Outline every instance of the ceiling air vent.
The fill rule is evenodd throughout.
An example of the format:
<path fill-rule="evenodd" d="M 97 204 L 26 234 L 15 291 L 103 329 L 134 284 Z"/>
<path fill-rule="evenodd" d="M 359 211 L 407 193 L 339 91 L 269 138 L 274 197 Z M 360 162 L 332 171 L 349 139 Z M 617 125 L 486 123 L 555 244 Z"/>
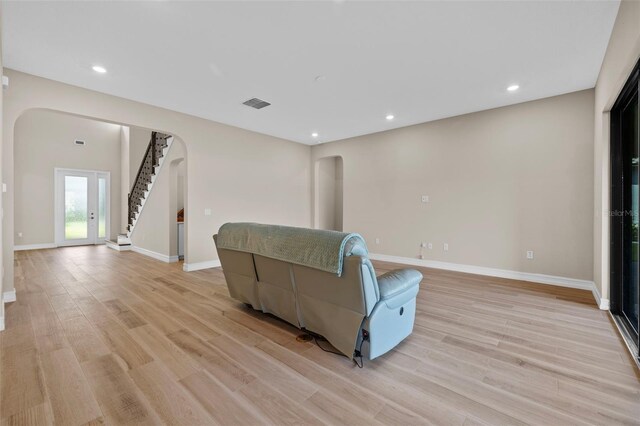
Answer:
<path fill-rule="evenodd" d="M 271 105 L 270 103 L 265 101 L 258 98 L 253 98 L 243 102 L 243 104 L 256 109 L 260 109 L 268 106 Z"/>
<path fill-rule="evenodd" d="M 83 145 L 85 145 L 85 141 L 83 140 L 76 140 L 74 141 L 75 145 L 85 146 Z"/>

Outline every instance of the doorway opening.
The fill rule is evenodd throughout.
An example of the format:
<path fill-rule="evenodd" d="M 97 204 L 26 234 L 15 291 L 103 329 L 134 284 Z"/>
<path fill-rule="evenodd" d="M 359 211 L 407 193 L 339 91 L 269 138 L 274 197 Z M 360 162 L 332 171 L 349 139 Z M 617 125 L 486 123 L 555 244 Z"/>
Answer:
<path fill-rule="evenodd" d="M 611 312 L 624 338 L 636 361 L 640 363 L 640 235 L 640 91 L 640 60 L 624 87 L 611 112 L 611 281 Z"/>
<path fill-rule="evenodd" d="M 57 246 L 64 246 L 98 244 L 104 243 L 110 232 L 110 172 L 63 169 L 55 168 L 55 241 Z"/>
<path fill-rule="evenodd" d="M 343 231 L 343 159 L 339 156 L 321 158 L 316 162 L 315 173 L 315 228 L 328 230 Z"/>
<path fill-rule="evenodd" d="M 186 213 L 185 208 L 186 204 L 185 200 L 186 196 L 186 166 L 184 158 L 177 158 L 170 163 L 170 180 L 169 211 L 175 213 L 170 219 L 169 225 L 170 229 L 170 234 L 171 256 L 177 256 L 178 260 L 184 260 L 185 254 L 185 244 L 186 234 L 185 229 Z"/>

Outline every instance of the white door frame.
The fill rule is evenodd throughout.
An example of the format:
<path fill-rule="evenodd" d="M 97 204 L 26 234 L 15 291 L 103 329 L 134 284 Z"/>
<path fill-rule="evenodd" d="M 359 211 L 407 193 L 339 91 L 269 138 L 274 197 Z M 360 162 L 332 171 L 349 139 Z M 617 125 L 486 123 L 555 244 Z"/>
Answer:
<path fill-rule="evenodd" d="M 54 218 L 55 240 L 56 246 L 90 245 L 95 244 L 104 244 L 110 233 L 110 172 L 106 171 L 60 168 L 54 168 Z M 64 207 L 64 177 L 69 175 L 74 176 L 88 177 L 88 204 L 87 209 L 89 216 L 93 212 L 94 219 L 89 219 L 88 232 L 88 238 L 75 240 L 65 240 Z M 99 189 L 99 178 L 105 178 L 106 203 L 105 210 L 105 238 L 98 237 L 99 227 L 98 197 Z"/>

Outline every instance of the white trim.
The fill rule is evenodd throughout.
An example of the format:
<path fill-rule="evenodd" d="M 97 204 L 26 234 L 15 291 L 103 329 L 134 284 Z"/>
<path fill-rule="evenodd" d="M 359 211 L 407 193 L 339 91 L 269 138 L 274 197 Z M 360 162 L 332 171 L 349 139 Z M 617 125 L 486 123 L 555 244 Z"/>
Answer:
<path fill-rule="evenodd" d="M 596 284 L 594 283 L 591 290 L 594 297 L 599 308 L 599 309 L 604 310 L 610 310 L 610 301 L 611 300 L 602 298 L 602 297 L 598 288 Z"/>
<path fill-rule="evenodd" d="M 54 243 L 41 243 L 39 244 L 19 245 L 15 245 L 14 247 L 14 251 L 36 250 L 43 249 L 48 249 L 57 248 L 58 246 Z"/>
<path fill-rule="evenodd" d="M 129 244 L 120 245 L 109 240 L 105 240 L 105 245 L 109 248 L 118 251 L 130 251 L 132 250 L 132 246 L 133 245 Z"/>
<path fill-rule="evenodd" d="M 7 303 L 14 302 L 17 300 L 16 297 L 16 292 L 14 288 L 13 290 L 7 291 L 3 293 L 3 298 L 2 296 L 3 303 Z"/>
<path fill-rule="evenodd" d="M 5 329 L 4 316 L 0 316 L 0 331 L 6 330 Z"/>
<path fill-rule="evenodd" d="M 178 256 L 169 256 L 159 253 L 146 249 L 136 246 L 132 245 L 130 250 L 135 252 L 155 259 L 167 263 L 172 263 L 178 261 Z"/>
<path fill-rule="evenodd" d="M 61 168 L 56 167 L 54 170 L 54 237 L 57 246 L 75 246 L 80 245 L 103 244 L 110 234 L 110 226 L 111 218 L 110 214 L 111 204 L 111 171 L 77 169 Z M 65 197 L 64 190 L 64 178 L 67 176 L 87 177 L 87 214 L 93 211 L 95 214 L 95 222 L 88 220 L 87 233 L 87 238 L 75 240 L 66 240 L 65 235 L 63 217 L 64 219 L 64 201 Z M 105 219 L 105 238 L 99 237 L 99 178 L 104 178 L 106 182 L 105 188 L 106 194 Z"/>
<path fill-rule="evenodd" d="M 221 267 L 221 263 L 219 259 L 216 259 L 202 262 L 190 263 L 189 264 L 185 263 L 183 265 L 183 270 L 187 272 L 195 271 L 199 270 L 212 268 Z"/>
<path fill-rule="evenodd" d="M 370 259 L 411 265 L 416 266 L 454 271 L 474 274 L 526 281 L 543 284 L 552 285 L 593 291 L 594 287 L 594 282 L 592 281 L 563 277 L 499 269 L 493 268 L 428 260 L 418 259 L 370 253 L 369 256 Z"/>

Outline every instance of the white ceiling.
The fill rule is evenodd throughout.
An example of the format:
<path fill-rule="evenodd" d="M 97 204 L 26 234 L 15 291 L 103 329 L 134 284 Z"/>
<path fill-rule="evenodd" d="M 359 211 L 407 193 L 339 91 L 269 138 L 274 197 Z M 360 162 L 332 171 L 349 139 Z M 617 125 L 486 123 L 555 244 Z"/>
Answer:
<path fill-rule="evenodd" d="M 4 65 L 9 68 L 307 144 L 316 143 L 310 133 L 319 132 L 319 141 L 325 142 L 589 88 L 595 84 L 619 5 L 618 1 L 526 2 L 364 2 L 342 1 L 314 2 L 11 2 L 3 1 L 2 29 Z M 255 96 L 273 103 L 260 111 L 248 108 L 241 103 Z M 104 65 L 109 73 L 101 75 L 91 70 L 94 64 Z M 506 91 L 506 86 L 516 83 L 522 88 L 513 94 Z M 389 112 L 397 117 L 390 123 L 384 118 Z"/>

